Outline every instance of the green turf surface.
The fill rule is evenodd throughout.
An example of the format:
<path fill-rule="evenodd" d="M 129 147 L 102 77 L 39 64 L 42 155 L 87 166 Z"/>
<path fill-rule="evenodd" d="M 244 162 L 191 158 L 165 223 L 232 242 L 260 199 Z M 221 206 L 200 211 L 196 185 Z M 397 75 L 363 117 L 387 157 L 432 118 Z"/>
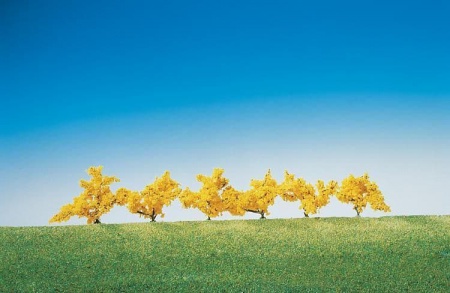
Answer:
<path fill-rule="evenodd" d="M 402 291 L 425 292 L 450 292 L 450 216 L 411 216 L 409 217 L 276 219 L 162 223 L 119 224 L 102 225 L 39 227 L 0 227 L 1 252 L 0 273 L 0 292 L 195 292 L 395 292 Z"/>

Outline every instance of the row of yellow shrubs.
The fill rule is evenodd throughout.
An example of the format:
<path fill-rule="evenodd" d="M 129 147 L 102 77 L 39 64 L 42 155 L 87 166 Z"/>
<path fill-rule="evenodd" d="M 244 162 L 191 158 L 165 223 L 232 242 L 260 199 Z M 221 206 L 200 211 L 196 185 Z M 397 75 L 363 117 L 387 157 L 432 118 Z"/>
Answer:
<path fill-rule="evenodd" d="M 223 176 L 224 170 L 219 168 L 214 169 L 211 176 L 197 175 L 197 179 L 202 185 L 199 191 L 191 191 L 188 187 L 182 190 L 179 183 L 171 178 L 168 170 L 141 191 L 135 191 L 121 187 L 114 194 L 109 187 L 112 183 L 121 181 L 116 177 L 102 175 L 102 166 L 88 168 L 87 173 L 92 177 L 89 181 L 81 180 L 80 185 L 83 189 L 82 193 L 69 204 L 62 206 L 59 212 L 51 218 L 49 222 L 60 222 L 69 220 L 72 216 L 87 217 L 87 224 L 100 223 L 100 217 L 110 211 L 115 205 L 126 206 L 130 212 L 155 221 L 157 215 L 164 216 L 162 207 L 170 205 L 177 197 L 185 208 L 197 208 L 207 216 L 208 220 L 225 212 L 235 215 L 243 216 L 246 212 L 259 213 L 263 219 L 269 213 L 268 208 L 273 205 L 277 196 L 289 202 L 300 201 L 300 208 L 306 217 L 316 213 L 330 202 L 330 197 L 335 196 L 340 202 L 352 204 L 358 216 L 365 209 L 368 204 L 375 210 L 389 212 L 390 208 L 384 201 L 384 197 L 375 182 L 371 181 L 367 173 L 359 177 L 350 175 L 339 184 L 333 180 L 325 184 L 323 180 L 318 180 L 315 186 L 302 178 L 298 178 L 286 171 L 283 182 L 279 184 L 272 176 L 269 169 L 262 180 L 251 179 L 249 190 L 243 191 L 237 190 L 230 185 L 228 179 Z"/>

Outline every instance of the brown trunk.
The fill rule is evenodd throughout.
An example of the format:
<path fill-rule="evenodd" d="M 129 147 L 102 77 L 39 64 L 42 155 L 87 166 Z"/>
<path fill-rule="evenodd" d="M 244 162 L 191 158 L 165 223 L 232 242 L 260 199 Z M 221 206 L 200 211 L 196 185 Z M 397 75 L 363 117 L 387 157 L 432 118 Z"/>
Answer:
<path fill-rule="evenodd" d="M 304 216 L 307 218 L 309 218 L 309 215 L 305 212 L 304 211 Z"/>
<path fill-rule="evenodd" d="M 243 209 L 247 212 L 250 212 L 259 214 L 261 215 L 260 219 L 266 219 L 265 214 L 265 213 L 259 210 L 257 210 Z"/>
<path fill-rule="evenodd" d="M 97 218 L 94 222 L 94 224 L 101 224 L 100 220 L 98 219 Z"/>

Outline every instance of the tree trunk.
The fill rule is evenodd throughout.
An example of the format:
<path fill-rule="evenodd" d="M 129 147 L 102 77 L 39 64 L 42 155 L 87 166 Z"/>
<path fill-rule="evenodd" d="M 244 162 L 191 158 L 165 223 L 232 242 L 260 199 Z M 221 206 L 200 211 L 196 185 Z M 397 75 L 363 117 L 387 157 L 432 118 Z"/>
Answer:
<path fill-rule="evenodd" d="M 305 218 L 309 218 L 309 216 L 305 211 L 304 214 Z"/>
<path fill-rule="evenodd" d="M 151 220 L 152 222 L 156 222 L 156 220 L 155 220 L 157 216 L 156 214 L 155 216 L 155 212 L 154 208 L 152 209 Z"/>
<path fill-rule="evenodd" d="M 357 216 L 355 217 L 360 217 L 360 213 L 356 207 L 355 210 L 357 212 Z"/>
<path fill-rule="evenodd" d="M 209 215 L 207 219 L 209 222 L 211 219 Z"/>
<path fill-rule="evenodd" d="M 97 218 L 94 222 L 94 224 L 101 224 L 100 220 L 98 219 Z"/>
<path fill-rule="evenodd" d="M 260 220 L 261 219 L 266 219 L 264 212 L 259 213 L 261 214 Z"/>

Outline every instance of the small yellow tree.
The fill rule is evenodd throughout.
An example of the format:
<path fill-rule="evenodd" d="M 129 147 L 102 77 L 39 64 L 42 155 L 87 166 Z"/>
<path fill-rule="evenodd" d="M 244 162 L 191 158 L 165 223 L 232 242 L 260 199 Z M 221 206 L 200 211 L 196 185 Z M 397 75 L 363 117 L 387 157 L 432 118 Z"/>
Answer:
<path fill-rule="evenodd" d="M 283 182 L 279 186 L 279 193 L 283 199 L 283 200 L 293 202 L 298 200 L 301 202 L 299 209 L 303 210 L 305 217 L 309 217 L 309 215 L 317 213 L 320 208 L 328 204 L 330 196 L 335 193 L 337 184 L 335 181 L 330 181 L 326 187 L 323 181 L 319 180 L 316 185 L 317 193 L 313 185 L 307 182 L 302 178 L 295 178 L 295 175 L 285 171 L 285 177 Z"/>
<path fill-rule="evenodd" d="M 201 174 L 197 175 L 197 181 L 203 184 L 198 192 L 194 192 L 187 188 L 180 193 L 179 198 L 184 208 L 197 208 L 206 215 L 208 220 L 209 220 L 222 214 L 224 208 L 221 196 L 224 190 L 228 184 L 229 180 L 223 177 L 224 170 L 216 167 L 213 171 L 212 176 L 209 177 Z"/>
<path fill-rule="evenodd" d="M 179 187 L 179 183 L 174 180 L 170 177 L 170 172 L 166 171 L 160 178 L 157 177 L 153 183 L 148 185 L 140 192 L 132 191 L 125 188 L 122 188 L 117 191 L 117 205 L 125 205 L 131 213 L 139 214 L 142 217 L 151 219 L 154 223 L 156 218 L 159 215 L 164 218 L 164 214 L 162 210 L 164 206 L 169 206 L 174 199 L 180 194 L 181 190 Z"/>
<path fill-rule="evenodd" d="M 261 215 L 261 219 L 265 219 L 265 215 L 269 215 L 268 207 L 274 204 L 276 196 L 277 196 L 279 191 L 277 183 L 275 179 L 273 178 L 269 169 L 265 176 L 263 180 L 252 179 L 250 183 L 251 189 L 243 193 L 241 200 L 241 206 L 245 211 L 259 214 Z"/>
<path fill-rule="evenodd" d="M 283 200 L 291 202 L 300 201 L 300 205 L 299 209 L 303 210 L 305 217 L 316 212 L 315 208 L 315 204 L 311 204 L 309 203 L 314 202 L 315 194 L 314 186 L 302 178 L 295 178 L 295 175 L 287 172 L 289 171 L 285 171 L 284 181 L 279 185 L 279 193 Z"/>
<path fill-rule="evenodd" d="M 78 197 L 73 198 L 73 203 L 62 206 L 59 212 L 50 219 L 49 223 L 68 221 L 72 216 L 87 217 L 87 224 L 96 224 L 100 223 L 100 217 L 111 210 L 115 203 L 115 195 L 110 191 L 110 186 L 112 183 L 121 181 L 117 177 L 111 176 L 102 176 L 102 165 L 97 167 L 91 167 L 86 171 L 91 177 L 90 181 L 80 180 L 80 185 L 84 190 Z"/>
<path fill-rule="evenodd" d="M 358 216 L 361 214 L 369 203 L 372 209 L 387 212 L 391 211 L 390 207 L 384 202 L 384 198 L 376 183 L 370 180 L 369 176 L 366 172 L 363 176 L 357 177 L 350 175 L 342 181 L 342 182 L 336 196 L 337 196 L 338 200 L 344 203 L 351 203 Z"/>

